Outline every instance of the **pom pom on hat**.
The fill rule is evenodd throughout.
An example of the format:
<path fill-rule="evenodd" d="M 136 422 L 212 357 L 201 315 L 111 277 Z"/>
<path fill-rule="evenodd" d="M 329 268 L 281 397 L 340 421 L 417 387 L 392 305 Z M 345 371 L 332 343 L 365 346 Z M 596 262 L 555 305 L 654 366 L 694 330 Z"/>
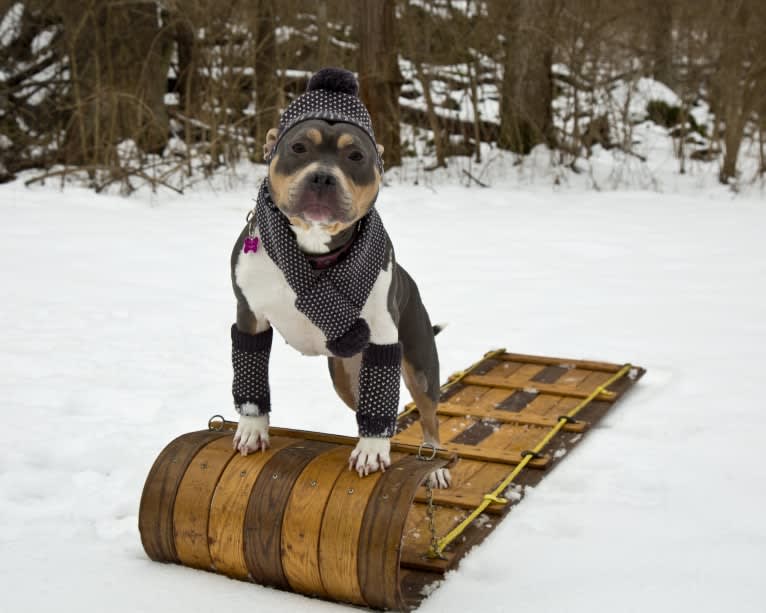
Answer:
<path fill-rule="evenodd" d="M 359 89 L 357 80 L 353 73 L 347 70 L 339 68 L 323 68 L 315 73 L 309 80 L 306 91 L 321 90 L 331 91 L 341 93 L 358 97 Z"/>

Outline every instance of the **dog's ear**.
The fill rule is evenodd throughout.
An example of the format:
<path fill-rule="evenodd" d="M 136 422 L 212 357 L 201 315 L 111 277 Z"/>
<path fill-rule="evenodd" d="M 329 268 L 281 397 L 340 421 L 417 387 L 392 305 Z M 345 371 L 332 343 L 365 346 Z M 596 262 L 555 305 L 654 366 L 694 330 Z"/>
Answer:
<path fill-rule="evenodd" d="M 383 157 L 384 149 L 383 145 L 377 144 L 376 145 L 377 151 L 380 158 L 382 159 Z"/>
<path fill-rule="evenodd" d="M 265 160 L 269 160 L 272 153 L 277 140 L 278 132 L 277 128 L 272 128 L 268 130 L 266 137 L 266 142 L 263 146 L 263 154 Z"/>

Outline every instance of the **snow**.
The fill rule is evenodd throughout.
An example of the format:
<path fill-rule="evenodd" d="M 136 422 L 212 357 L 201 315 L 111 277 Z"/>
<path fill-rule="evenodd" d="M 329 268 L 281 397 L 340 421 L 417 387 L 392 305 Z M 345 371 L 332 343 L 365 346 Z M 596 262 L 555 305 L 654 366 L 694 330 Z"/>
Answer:
<path fill-rule="evenodd" d="M 722 188 L 605 192 L 586 191 L 578 184 L 552 190 L 549 183 L 515 182 L 509 177 L 488 189 L 462 187 L 447 181 L 414 186 L 395 181 L 380 194 L 379 209 L 401 260 L 417 281 L 433 319 L 451 324 L 439 337 L 443 379 L 499 345 L 518 352 L 636 363 L 649 373 L 582 442 L 461 565 L 421 607 L 423 613 L 474 611 L 479 597 L 484 611 L 717 611 L 763 612 L 762 584 L 766 578 L 766 495 L 763 464 L 763 359 L 766 342 L 766 207 L 761 193 L 733 196 Z M 0 390 L 5 418 L 0 434 L 0 598 L 3 611 L 154 612 L 254 608 L 263 613 L 287 610 L 342 611 L 344 607 L 231 580 L 212 574 L 148 561 L 137 533 L 137 508 L 145 476 L 161 448 L 180 433 L 202 428 L 214 412 L 231 416 L 228 329 L 235 315 L 228 270 L 229 251 L 253 202 L 258 175 L 228 191 L 201 184 L 186 196 L 140 193 L 130 199 L 49 185 L 25 188 L 21 181 L 0 186 Z M 354 417 L 333 394 L 323 359 L 301 357 L 277 340 L 272 353 L 272 388 L 275 425 L 354 434 Z"/>
<path fill-rule="evenodd" d="M 0 22 L 0 47 L 5 47 L 15 40 L 23 15 L 24 9 L 23 3 L 19 2 L 10 6 Z"/>

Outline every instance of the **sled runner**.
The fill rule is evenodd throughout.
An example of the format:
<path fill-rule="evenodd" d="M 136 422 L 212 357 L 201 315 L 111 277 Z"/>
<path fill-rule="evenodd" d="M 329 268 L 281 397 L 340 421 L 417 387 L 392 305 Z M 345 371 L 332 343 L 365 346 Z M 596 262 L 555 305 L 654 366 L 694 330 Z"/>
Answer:
<path fill-rule="evenodd" d="M 525 485 L 536 485 L 607 411 L 646 371 L 636 366 L 513 354 L 497 349 L 464 371 L 452 375 L 442 388 L 439 409 L 441 451 L 419 446 L 422 436 L 415 405 L 408 405 L 399 417 L 398 433 L 392 440 L 392 468 L 363 478 L 347 468 L 355 438 L 271 427 L 271 449 L 242 457 L 231 448 L 236 423 L 212 417 L 206 430 L 185 434 L 172 441 L 160 454 L 149 473 L 141 499 L 139 526 L 144 549 L 152 560 L 178 563 L 313 596 L 382 609 L 411 609 L 424 598 L 424 589 L 454 567 L 469 549 L 483 540 L 522 498 Z M 434 491 L 423 485 L 430 471 L 449 465 L 453 479 L 450 489 Z"/>

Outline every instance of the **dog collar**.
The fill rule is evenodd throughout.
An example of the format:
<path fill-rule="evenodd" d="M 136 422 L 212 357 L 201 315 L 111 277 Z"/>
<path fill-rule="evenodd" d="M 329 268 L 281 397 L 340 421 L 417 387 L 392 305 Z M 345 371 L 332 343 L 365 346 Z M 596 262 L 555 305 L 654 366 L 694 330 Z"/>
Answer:
<path fill-rule="evenodd" d="M 359 223 L 357 223 L 349 240 L 342 246 L 326 254 L 315 255 L 305 254 L 309 263 L 314 270 L 323 270 L 333 266 L 344 257 L 353 244 L 357 236 Z"/>

